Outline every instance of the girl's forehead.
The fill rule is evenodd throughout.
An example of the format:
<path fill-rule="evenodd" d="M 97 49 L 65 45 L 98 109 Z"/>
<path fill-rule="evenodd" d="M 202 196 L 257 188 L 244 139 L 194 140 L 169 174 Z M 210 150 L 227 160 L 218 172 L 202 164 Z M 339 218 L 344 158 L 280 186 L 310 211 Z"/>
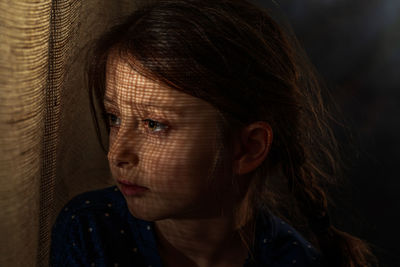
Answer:
<path fill-rule="evenodd" d="M 127 60 L 125 60 L 111 54 L 107 61 L 106 78 L 106 91 L 105 93 L 107 97 L 118 98 L 122 98 L 126 101 L 134 99 L 137 101 L 156 101 L 158 100 L 163 101 L 176 95 L 173 89 L 167 87 L 162 85 L 158 82 L 150 79 L 142 75 L 133 69 Z"/>
<path fill-rule="evenodd" d="M 214 109 L 211 104 L 201 99 L 169 87 L 161 83 L 146 77 L 142 75 L 133 69 L 129 61 L 123 59 L 115 54 L 111 53 L 107 60 L 105 100 L 118 104 L 118 106 L 127 105 L 155 105 L 161 107 L 174 107 L 177 109 L 183 109 L 187 111 L 190 109 L 196 110 L 203 109 L 207 110 Z"/>

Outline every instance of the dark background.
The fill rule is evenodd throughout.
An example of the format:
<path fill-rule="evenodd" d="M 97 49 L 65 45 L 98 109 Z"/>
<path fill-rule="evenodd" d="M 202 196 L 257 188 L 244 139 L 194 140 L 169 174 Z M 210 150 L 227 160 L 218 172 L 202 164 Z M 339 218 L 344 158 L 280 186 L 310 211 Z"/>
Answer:
<path fill-rule="evenodd" d="M 260 5 L 270 8 L 274 14 L 290 24 L 311 60 L 325 80 L 341 110 L 346 124 L 353 136 L 350 141 L 341 131 L 337 129 L 339 139 L 350 162 L 345 172 L 348 183 L 335 194 L 336 203 L 334 223 L 338 228 L 351 233 L 369 242 L 378 258 L 381 266 L 400 266 L 400 236 L 398 227 L 400 223 L 400 204 L 398 168 L 400 164 L 400 122 L 399 118 L 400 110 L 400 0 L 275 0 L 253 0 Z"/>

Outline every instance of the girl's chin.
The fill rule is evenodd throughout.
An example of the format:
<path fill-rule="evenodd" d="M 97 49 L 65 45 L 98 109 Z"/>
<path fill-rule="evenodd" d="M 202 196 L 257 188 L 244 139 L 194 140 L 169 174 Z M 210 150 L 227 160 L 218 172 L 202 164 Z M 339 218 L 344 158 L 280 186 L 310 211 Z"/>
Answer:
<path fill-rule="evenodd" d="M 129 211 L 132 216 L 138 219 L 144 220 L 147 221 L 155 221 L 159 220 L 164 219 L 169 216 L 162 216 L 161 212 L 155 212 L 153 207 L 139 207 L 136 203 L 134 204 L 129 204 L 129 202 L 127 203 L 128 209 Z"/>
<path fill-rule="evenodd" d="M 130 208 L 128 204 L 128 208 L 131 215 L 136 218 L 139 219 L 147 221 L 154 221 L 154 214 L 150 214 L 147 212 L 142 212 L 137 210 L 137 208 L 131 207 Z"/>

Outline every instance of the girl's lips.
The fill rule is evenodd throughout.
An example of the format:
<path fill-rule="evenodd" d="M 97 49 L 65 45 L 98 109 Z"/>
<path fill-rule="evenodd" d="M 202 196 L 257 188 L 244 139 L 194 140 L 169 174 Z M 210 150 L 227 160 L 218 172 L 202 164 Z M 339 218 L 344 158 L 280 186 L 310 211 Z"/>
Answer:
<path fill-rule="evenodd" d="M 147 188 L 142 186 L 141 186 L 134 183 L 130 182 L 126 180 L 118 180 L 116 181 L 122 185 L 131 186 L 139 186 L 137 187 Z"/>
<path fill-rule="evenodd" d="M 139 194 L 144 192 L 148 190 L 148 188 L 137 185 L 134 184 L 125 180 L 117 180 L 120 185 L 120 189 L 122 193 L 126 196 L 131 196 Z"/>

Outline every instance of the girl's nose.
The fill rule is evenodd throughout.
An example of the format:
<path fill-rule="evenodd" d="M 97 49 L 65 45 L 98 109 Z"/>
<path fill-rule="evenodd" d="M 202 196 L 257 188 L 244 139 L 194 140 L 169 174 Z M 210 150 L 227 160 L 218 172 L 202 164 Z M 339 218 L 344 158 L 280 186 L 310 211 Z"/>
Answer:
<path fill-rule="evenodd" d="M 133 144 L 135 142 L 120 130 L 115 136 L 114 140 L 110 140 L 110 146 L 109 151 L 107 156 L 110 163 L 114 166 L 118 168 L 131 168 L 136 165 L 137 161 L 137 156 L 134 151 Z"/>

